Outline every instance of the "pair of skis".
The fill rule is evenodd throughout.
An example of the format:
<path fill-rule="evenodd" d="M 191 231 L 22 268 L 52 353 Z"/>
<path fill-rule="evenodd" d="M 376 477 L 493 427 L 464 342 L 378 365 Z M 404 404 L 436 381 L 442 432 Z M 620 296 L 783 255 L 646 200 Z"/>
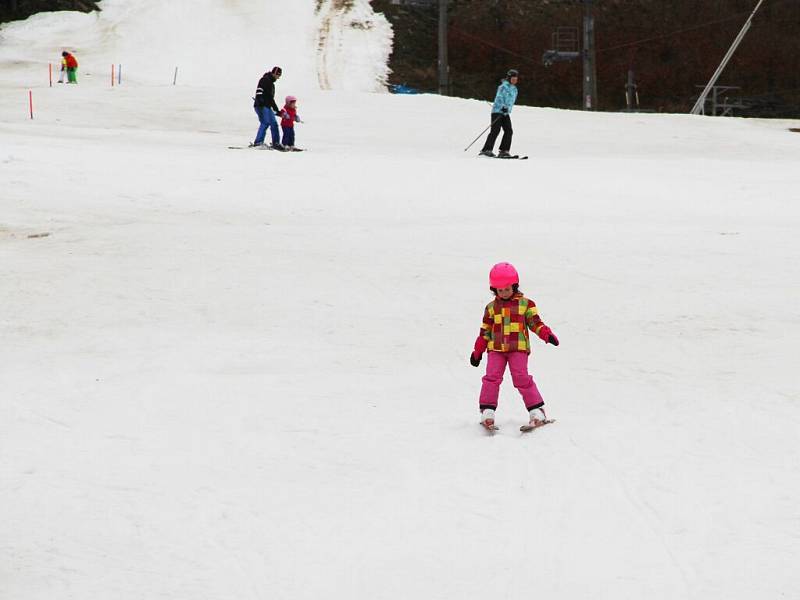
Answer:
<path fill-rule="evenodd" d="M 526 155 L 496 155 L 480 154 L 477 156 L 484 158 L 491 158 L 503 160 L 527 160 L 529 157 Z"/>
<path fill-rule="evenodd" d="M 252 145 L 246 146 L 228 146 L 228 149 L 265 149 L 273 151 L 288 152 L 302 152 L 306 150 L 302 148 L 293 147 L 290 149 L 281 150 L 267 145 L 260 146 L 256 146 Z"/>
<path fill-rule="evenodd" d="M 546 419 L 543 421 L 541 421 L 537 424 L 533 424 L 531 423 L 520 426 L 520 432 L 525 433 L 530 432 L 555 422 L 555 419 Z M 499 431 L 499 427 L 493 423 L 490 426 L 483 422 L 482 421 L 481 425 L 487 432 L 493 435 L 497 431 Z"/>

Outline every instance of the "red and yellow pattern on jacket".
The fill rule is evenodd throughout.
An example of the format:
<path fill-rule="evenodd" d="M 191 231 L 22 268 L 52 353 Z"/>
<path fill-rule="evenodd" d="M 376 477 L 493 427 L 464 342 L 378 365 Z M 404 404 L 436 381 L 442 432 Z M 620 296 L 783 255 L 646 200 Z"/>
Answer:
<path fill-rule="evenodd" d="M 537 307 L 533 301 L 525 297 L 521 293 L 517 293 L 507 300 L 497 298 L 486 306 L 481 327 L 481 335 L 488 344 L 488 350 L 503 352 L 519 351 L 530 353 L 530 341 L 528 329 L 532 330 L 537 336 L 545 325 L 539 316 Z"/>

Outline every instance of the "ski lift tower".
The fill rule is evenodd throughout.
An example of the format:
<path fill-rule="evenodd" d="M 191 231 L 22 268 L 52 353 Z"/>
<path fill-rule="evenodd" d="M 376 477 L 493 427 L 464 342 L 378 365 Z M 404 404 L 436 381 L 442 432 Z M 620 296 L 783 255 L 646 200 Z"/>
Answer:
<path fill-rule="evenodd" d="M 559 27 L 553 35 L 553 49 L 545 51 L 543 58 L 544 65 L 548 67 L 557 62 L 569 62 L 582 56 L 583 64 L 583 88 L 582 107 L 586 110 L 594 110 L 597 106 L 596 57 L 594 17 L 593 12 L 594 0 L 565 0 L 573 2 L 581 2 L 584 6 L 583 29 L 583 47 L 579 53 L 577 46 L 577 28 Z"/>
<path fill-rule="evenodd" d="M 708 95 L 715 86 L 718 79 L 749 29 L 756 14 L 763 4 L 764 0 L 759 0 L 754 9 L 750 15 L 718 67 L 707 84 L 690 112 L 695 115 L 700 114 L 705 114 L 705 106 Z"/>

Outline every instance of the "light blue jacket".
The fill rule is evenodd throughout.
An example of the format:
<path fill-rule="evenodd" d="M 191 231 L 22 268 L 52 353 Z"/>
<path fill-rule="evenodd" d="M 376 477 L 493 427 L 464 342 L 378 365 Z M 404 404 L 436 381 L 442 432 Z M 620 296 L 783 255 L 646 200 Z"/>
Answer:
<path fill-rule="evenodd" d="M 501 113 L 503 108 L 506 108 L 508 113 L 511 112 L 517 97 L 518 91 L 517 87 L 509 82 L 508 80 L 504 79 L 500 85 L 499 85 L 492 109 L 492 113 Z"/>

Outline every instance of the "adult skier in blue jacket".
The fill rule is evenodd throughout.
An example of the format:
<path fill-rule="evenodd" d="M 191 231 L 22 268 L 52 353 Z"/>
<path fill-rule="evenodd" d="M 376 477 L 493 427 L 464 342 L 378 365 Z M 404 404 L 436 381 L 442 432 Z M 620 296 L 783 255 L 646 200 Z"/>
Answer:
<path fill-rule="evenodd" d="M 518 70 L 510 69 L 498 88 L 492 109 L 491 120 L 491 130 L 479 155 L 490 156 L 495 156 L 493 152 L 495 141 L 501 129 L 503 133 L 497 157 L 508 157 L 513 134 L 510 114 L 516 100 L 518 92 L 516 85 L 519 78 Z"/>

